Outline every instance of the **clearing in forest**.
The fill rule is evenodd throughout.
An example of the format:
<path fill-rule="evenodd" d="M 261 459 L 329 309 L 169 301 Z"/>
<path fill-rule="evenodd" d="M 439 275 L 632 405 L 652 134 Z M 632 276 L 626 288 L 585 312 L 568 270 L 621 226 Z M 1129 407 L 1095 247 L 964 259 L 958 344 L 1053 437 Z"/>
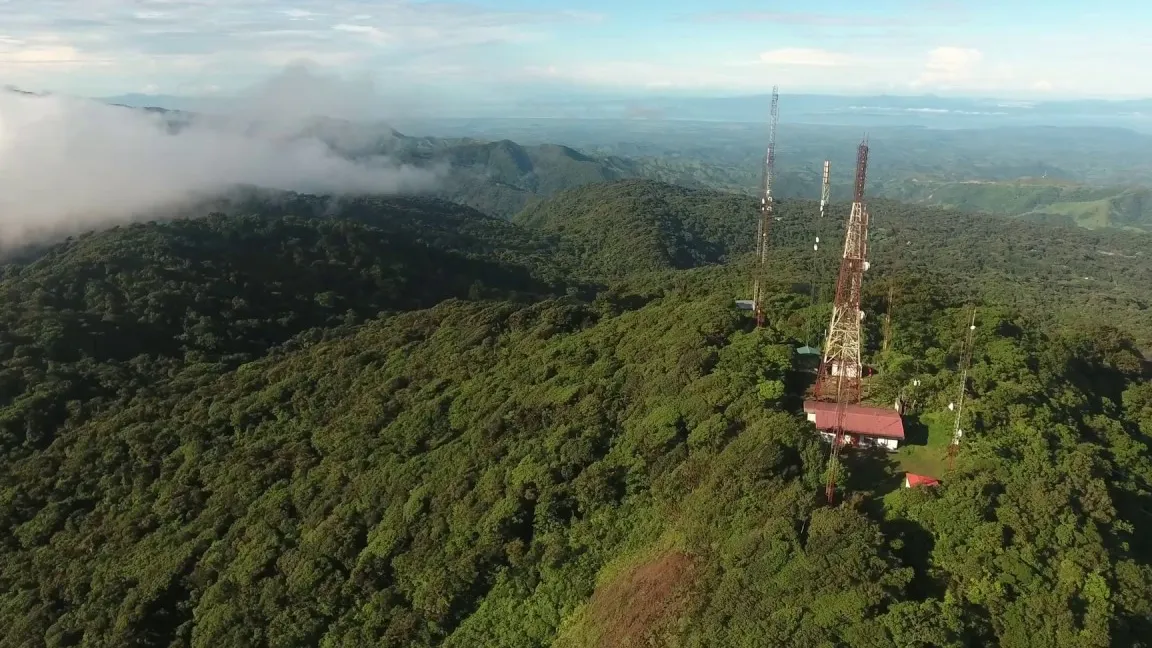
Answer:
<path fill-rule="evenodd" d="M 621 648 L 657 645 L 660 630 L 675 621 L 687 602 L 695 570 L 693 558 L 682 551 L 670 550 L 660 552 L 637 564 L 624 569 L 597 587 L 582 615 L 585 632 L 569 635 L 568 641 L 560 641 L 557 645 L 605 648 Z"/>
<path fill-rule="evenodd" d="M 916 417 L 905 417 L 906 441 L 893 455 L 900 471 L 943 479 L 948 465 L 947 451 L 952 435 L 954 420 L 949 412 L 932 412 Z"/>

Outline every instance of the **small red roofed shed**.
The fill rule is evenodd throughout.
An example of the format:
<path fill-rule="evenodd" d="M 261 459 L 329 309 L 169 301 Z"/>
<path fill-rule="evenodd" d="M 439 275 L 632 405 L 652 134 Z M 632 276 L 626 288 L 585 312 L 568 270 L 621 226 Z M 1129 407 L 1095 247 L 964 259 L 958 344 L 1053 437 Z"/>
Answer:
<path fill-rule="evenodd" d="M 861 405 L 846 405 L 843 426 L 848 442 L 883 447 L 889 450 L 896 450 L 899 444 L 905 437 L 902 419 L 899 412 L 893 409 L 873 407 Z M 837 403 L 808 400 L 803 404 L 807 417 L 826 438 L 832 441 L 832 433 L 837 423 Z"/>
<path fill-rule="evenodd" d="M 936 486 L 940 484 L 939 480 L 926 476 L 909 473 L 906 473 L 904 485 L 907 488 L 922 486 Z"/>

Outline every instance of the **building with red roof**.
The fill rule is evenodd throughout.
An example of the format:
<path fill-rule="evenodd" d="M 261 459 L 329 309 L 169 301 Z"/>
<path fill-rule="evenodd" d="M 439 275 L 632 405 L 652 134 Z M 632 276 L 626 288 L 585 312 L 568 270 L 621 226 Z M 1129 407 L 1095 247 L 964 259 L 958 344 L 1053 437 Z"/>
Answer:
<path fill-rule="evenodd" d="M 856 445 L 882 447 L 889 450 L 896 450 L 905 437 L 902 419 L 898 410 L 860 405 L 849 405 L 845 408 L 843 424 L 845 435 L 845 443 Z M 830 442 L 834 441 L 834 430 L 837 424 L 837 404 L 833 403 L 808 400 L 803 404 L 808 420 L 813 423 L 824 438 Z"/>
<path fill-rule="evenodd" d="M 936 486 L 940 484 L 939 480 L 926 476 L 911 473 L 907 473 L 904 482 L 904 487 L 909 488 L 921 486 Z"/>

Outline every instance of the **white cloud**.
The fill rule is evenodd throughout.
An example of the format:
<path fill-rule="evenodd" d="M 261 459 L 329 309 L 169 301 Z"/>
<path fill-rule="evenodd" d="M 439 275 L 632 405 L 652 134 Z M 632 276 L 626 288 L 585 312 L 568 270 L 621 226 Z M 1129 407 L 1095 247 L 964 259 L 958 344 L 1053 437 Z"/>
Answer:
<path fill-rule="evenodd" d="M 465 1 L 379 0 L 52 0 L 0 2 L 0 80 L 34 88 L 64 88 L 86 92 L 95 86 L 119 79 L 120 88 L 108 88 L 108 94 L 152 83 L 165 88 L 203 84 L 205 76 L 239 80 L 269 73 L 287 61 L 305 58 L 328 65 L 372 64 L 376 69 L 413 70 L 425 58 L 440 66 L 454 56 L 456 62 L 477 63 L 464 50 L 475 45 L 524 43 L 545 38 L 550 24 L 586 24 L 600 17 L 585 12 L 500 10 Z M 108 68 L 103 76 L 81 76 L 79 66 L 99 64 Z M 57 37 L 51 48 L 29 44 L 47 33 Z M 180 68 L 196 72 L 179 76 Z"/>
<path fill-rule="evenodd" d="M 849 57 L 825 50 L 804 48 L 783 48 L 760 53 L 760 60 L 771 65 L 828 67 L 845 65 L 851 61 Z"/>
<path fill-rule="evenodd" d="M 1057 88 L 1089 93 L 1148 92 L 1151 86 L 1113 63 L 1148 58 L 1152 45 L 1134 35 L 1053 29 L 1006 43 L 997 35 L 982 37 L 972 31 L 967 42 L 931 49 L 938 34 L 952 31 L 918 28 L 941 24 L 939 8 L 923 7 L 892 20 L 862 9 L 863 15 L 775 12 L 677 16 L 670 8 L 655 17 L 671 31 L 691 25 L 697 46 L 674 61 L 660 53 L 615 63 L 606 48 L 583 46 L 596 40 L 575 38 L 534 50 L 523 45 L 548 41 L 555 26 L 591 28 L 615 16 L 592 13 L 571 1 L 570 9 L 506 10 L 487 0 L 0 0 L 0 81 L 34 89 L 51 88 L 104 96 L 154 83 L 164 93 L 180 94 L 210 82 L 234 89 L 301 57 L 328 65 L 372 69 L 399 88 L 449 86 L 452 81 L 433 78 L 429 70 L 457 70 L 460 78 L 481 86 L 490 80 L 521 84 L 542 76 L 540 68 L 521 75 L 522 60 L 537 68 L 558 67 L 549 78 L 589 84 L 675 87 L 757 92 L 775 83 L 807 90 L 929 91 L 950 90 L 1041 92 L 1036 80 L 1055 80 Z M 762 20 L 767 32 L 756 38 L 729 32 L 724 22 Z M 639 39 L 620 46 L 660 52 Z M 767 37 L 782 47 L 761 52 Z M 661 34 L 643 34 L 635 38 L 667 38 Z"/>
<path fill-rule="evenodd" d="M 363 35 L 378 43 L 386 42 L 388 38 L 384 31 L 374 26 L 357 24 L 346 24 L 342 23 L 331 26 L 333 30 Z"/>
<path fill-rule="evenodd" d="M 947 84 L 969 81 L 976 75 L 983 59 L 983 53 L 976 49 L 946 46 L 934 49 L 930 52 L 923 71 L 915 83 L 920 85 Z"/>
<path fill-rule="evenodd" d="M 314 192 L 388 193 L 428 188 L 436 179 L 432 172 L 397 166 L 384 158 L 356 164 L 334 154 L 318 140 L 287 137 L 302 130 L 310 114 L 354 112 L 360 107 L 351 103 L 369 101 L 373 92 L 353 81 L 319 77 L 295 69 L 245 96 L 228 118 L 201 118 L 173 134 L 159 116 L 91 101 L 54 96 L 38 97 L 0 90 L 0 244 L 10 246 L 54 235 L 83 231 L 218 193 L 238 184 Z M 246 120 L 252 116 L 263 120 L 257 129 Z"/>
<path fill-rule="evenodd" d="M 9 39 L 5 41 L 0 41 L 0 78 L 25 79 L 42 72 L 50 73 L 64 71 L 71 71 L 98 66 L 110 66 L 115 61 L 106 55 L 88 53 L 51 35 L 37 35 L 26 40 Z"/>
<path fill-rule="evenodd" d="M 300 9 L 287 9 L 282 11 L 283 14 L 293 20 L 310 19 L 318 15 L 311 11 Z"/>
<path fill-rule="evenodd" d="M 769 89 L 775 83 L 786 85 L 805 78 L 809 83 L 825 78 L 828 73 L 837 74 L 838 68 L 826 66 L 809 67 L 803 66 L 782 66 L 782 70 L 766 76 L 762 63 L 755 61 L 739 61 L 715 64 L 669 61 L 661 64 L 644 61 L 611 61 L 598 64 L 527 66 L 521 72 L 530 78 L 573 82 L 581 84 L 631 88 L 670 89 L 668 88 L 731 90 L 758 92 Z"/>
<path fill-rule="evenodd" d="M 271 67 L 281 67 L 304 62 L 328 67 L 337 68 L 350 65 L 367 57 L 364 52 L 350 51 L 328 51 L 316 49 L 311 50 L 278 48 L 271 48 L 258 51 L 250 60 L 259 62 Z"/>

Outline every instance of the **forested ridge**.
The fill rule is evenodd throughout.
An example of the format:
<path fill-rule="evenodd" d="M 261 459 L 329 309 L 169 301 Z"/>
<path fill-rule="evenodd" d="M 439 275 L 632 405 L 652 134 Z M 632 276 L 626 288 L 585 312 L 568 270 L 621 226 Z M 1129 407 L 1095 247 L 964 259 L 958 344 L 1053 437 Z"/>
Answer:
<path fill-rule="evenodd" d="M 869 399 L 888 405 L 919 380 L 907 421 L 910 443 L 932 452 L 939 421 L 959 391 L 958 362 L 971 304 L 979 305 L 962 453 L 936 489 L 900 489 L 906 456 L 851 453 L 841 480 L 844 499 L 830 508 L 822 499 L 827 451 L 798 410 L 808 375 L 792 352 L 826 322 L 828 303 L 812 300 L 809 281 L 827 291 L 836 256 L 811 251 L 811 239 L 837 241 L 843 205 L 821 223 L 811 202 L 785 202 L 775 226 L 769 327 L 757 331 L 731 301 L 745 295 L 755 201 L 640 180 L 572 189 L 505 222 L 449 203 L 416 199 L 331 200 L 305 196 L 248 196 L 211 207 L 219 213 L 87 234 L 4 270 L 0 466 L 0 564 L 0 615 L 11 646 L 180 646 L 1141 646 L 1152 636 L 1152 391 L 1140 347 L 1147 339 L 1148 265 L 1141 236 L 1089 232 L 878 202 L 872 206 L 874 266 L 867 279 Z M 891 344 L 882 352 L 879 323 L 890 285 L 899 286 Z M 1053 318 L 1042 306 L 1063 299 Z"/>

